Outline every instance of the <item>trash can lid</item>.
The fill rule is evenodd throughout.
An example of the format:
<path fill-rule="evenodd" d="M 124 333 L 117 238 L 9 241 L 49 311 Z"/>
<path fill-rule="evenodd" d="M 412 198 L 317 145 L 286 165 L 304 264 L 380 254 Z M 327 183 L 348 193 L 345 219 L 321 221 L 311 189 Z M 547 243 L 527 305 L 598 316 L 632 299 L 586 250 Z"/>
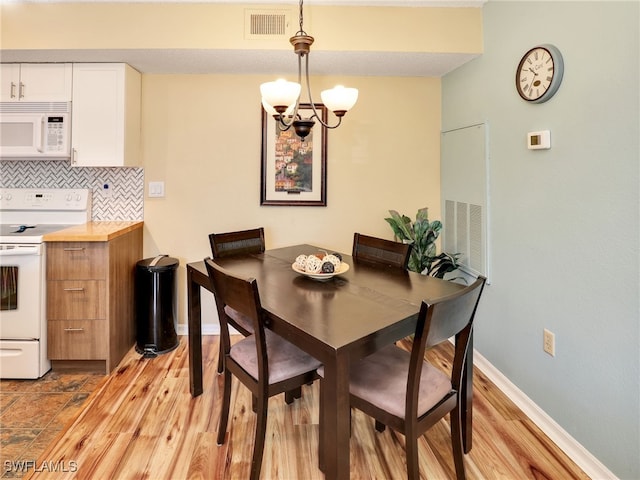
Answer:
<path fill-rule="evenodd" d="M 179 263 L 178 259 L 170 257 L 167 255 L 158 255 L 158 256 L 151 258 L 144 259 L 137 262 L 137 267 L 146 269 L 150 271 L 156 271 L 171 270 L 177 268 Z"/>

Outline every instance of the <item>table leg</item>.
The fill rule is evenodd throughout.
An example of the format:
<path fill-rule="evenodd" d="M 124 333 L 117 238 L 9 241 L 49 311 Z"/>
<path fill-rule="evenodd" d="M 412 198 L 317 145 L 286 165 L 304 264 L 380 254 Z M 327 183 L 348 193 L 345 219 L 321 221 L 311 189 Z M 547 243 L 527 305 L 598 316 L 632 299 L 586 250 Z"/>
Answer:
<path fill-rule="evenodd" d="M 473 382 L 473 328 L 470 334 L 466 362 L 463 369 L 463 378 L 461 396 L 461 411 L 462 419 L 461 423 L 463 440 L 463 447 L 464 453 L 470 453 L 472 446 L 472 438 Z"/>
<path fill-rule="evenodd" d="M 321 430 L 319 459 L 321 468 L 325 474 L 325 478 L 338 480 L 343 479 L 349 479 L 350 473 L 350 453 L 349 449 L 350 431 L 350 409 L 348 376 L 349 368 L 349 356 L 338 354 L 336 358 L 324 364 L 325 370 L 325 376 L 322 382 L 322 402 L 323 411 L 320 417 L 323 424 Z"/>
<path fill-rule="evenodd" d="M 190 392 L 193 398 L 203 393 L 202 364 L 201 301 L 200 286 L 194 279 L 194 271 L 192 267 L 187 264 L 187 279 L 188 325 L 189 359 Z"/>

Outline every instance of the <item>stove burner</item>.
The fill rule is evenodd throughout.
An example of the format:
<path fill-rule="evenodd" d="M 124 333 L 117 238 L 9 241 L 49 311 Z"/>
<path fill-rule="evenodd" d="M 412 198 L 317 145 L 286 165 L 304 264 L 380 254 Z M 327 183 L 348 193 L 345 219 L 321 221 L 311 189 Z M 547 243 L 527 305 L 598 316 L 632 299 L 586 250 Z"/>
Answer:
<path fill-rule="evenodd" d="M 19 229 L 12 232 L 10 233 L 23 233 L 29 228 L 35 228 L 35 225 L 21 225 L 17 228 Z"/>

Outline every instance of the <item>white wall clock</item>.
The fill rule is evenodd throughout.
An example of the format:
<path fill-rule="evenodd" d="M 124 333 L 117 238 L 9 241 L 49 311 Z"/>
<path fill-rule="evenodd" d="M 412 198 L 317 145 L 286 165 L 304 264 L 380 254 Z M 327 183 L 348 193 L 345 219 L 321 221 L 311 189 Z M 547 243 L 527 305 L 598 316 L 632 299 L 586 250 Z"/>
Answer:
<path fill-rule="evenodd" d="M 530 103 L 543 103 L 550 99 L 557 91 L 562 81 L 564 70 L 563 58 L 559 50 L 553 45 L 546 44 L 534 47 L 525 53 L 520 61 L 517 69 L 515 78 L 516 88 L 521 98 Z"/>

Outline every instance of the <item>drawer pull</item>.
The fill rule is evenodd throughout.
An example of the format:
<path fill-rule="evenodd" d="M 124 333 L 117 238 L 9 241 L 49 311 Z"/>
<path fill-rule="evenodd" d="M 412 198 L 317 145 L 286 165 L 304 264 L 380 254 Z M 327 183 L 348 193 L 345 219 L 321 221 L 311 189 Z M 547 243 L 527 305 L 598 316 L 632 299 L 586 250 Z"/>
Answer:
<path fill-rule="evenodd" d="M 64 328 L 64 331 L 69 332 L 83 332 L 84 330 L 84 328 L 75 328 L 67 327 L 69 328 Z"/>
<path fill-rule="evenodd" d="M 84 288 L 82 287 L 72 287 L 68 288 L 65 288 L 62 290 L 72 292 L 84 291 Z"/>
<path fill-rule="evenodd" d="M 66 247 L 62 249 L 64 250 L 62 251 L 82 251 L 86 249 L 83 247 Z"/>

